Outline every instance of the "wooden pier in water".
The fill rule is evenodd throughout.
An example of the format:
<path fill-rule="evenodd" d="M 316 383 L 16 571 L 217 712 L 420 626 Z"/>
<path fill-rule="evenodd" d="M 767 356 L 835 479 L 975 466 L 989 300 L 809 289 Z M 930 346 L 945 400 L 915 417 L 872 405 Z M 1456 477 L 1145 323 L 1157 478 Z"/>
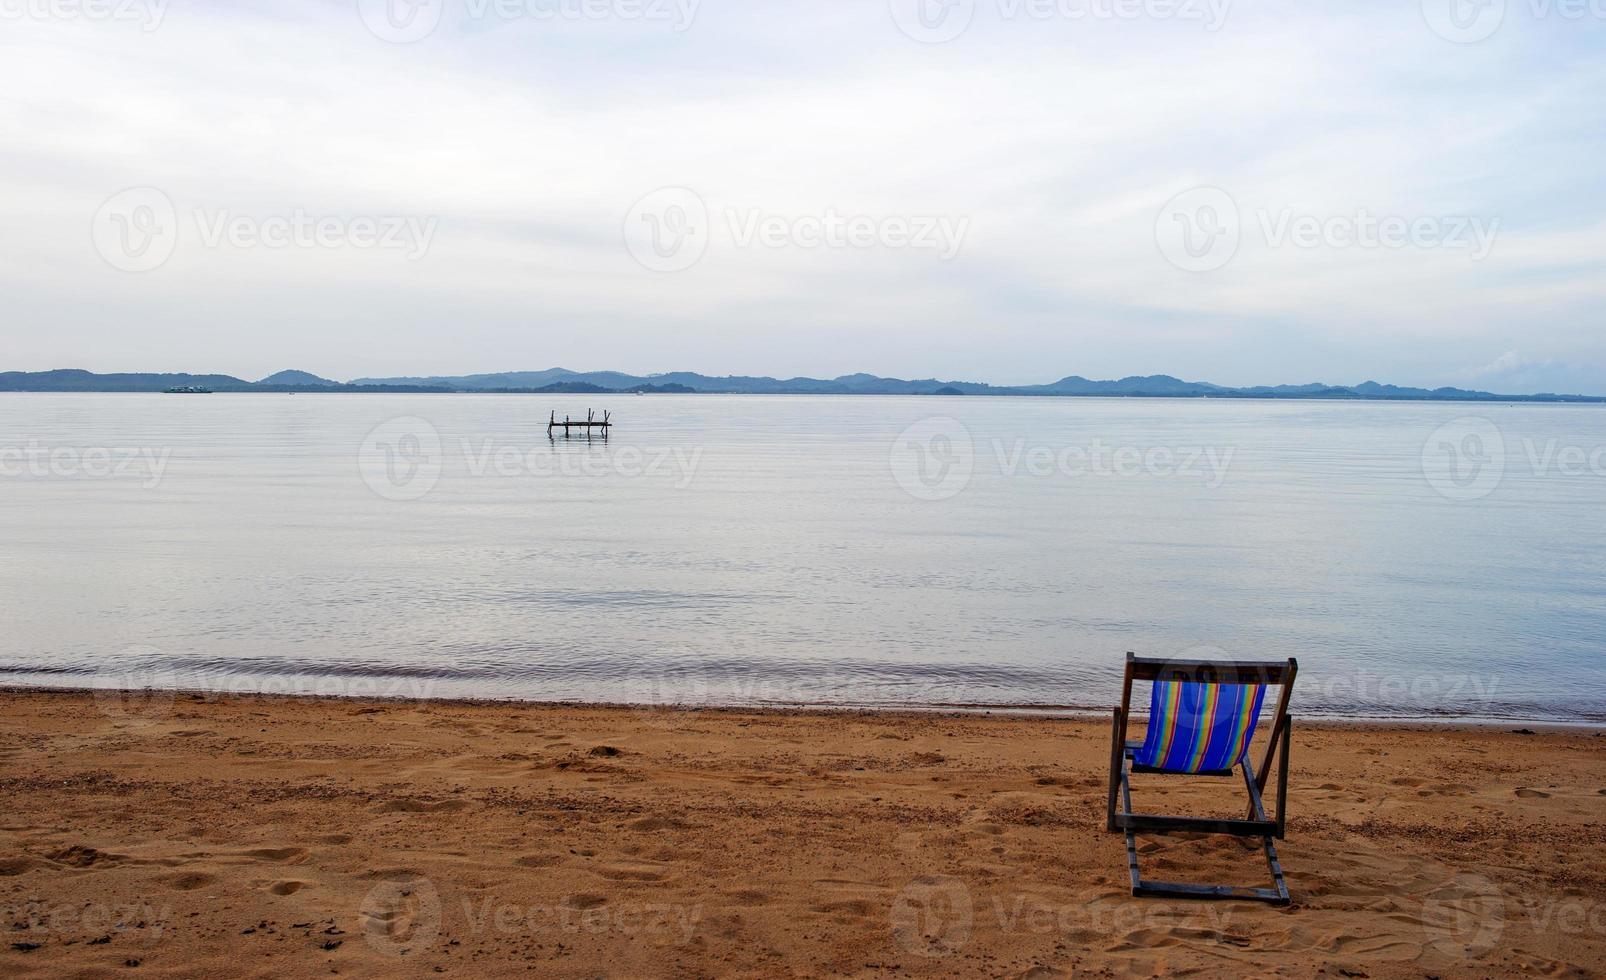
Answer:
<path fill-rule="evenodd" d="M 569 437 L 571 430 L 579 430 L 589 439 L 595 429 L 599 431 L 602 438 L 606 439 L 612 424 L 610 419 L 611 411 L 604 411 L 601 421 L 596 419 L 594 411 L 589 409 L 585 421 L 571 420 L 567 414 L 562 422 L 556 419 L 554 410 L 549 419 L 548 434 L 551 439 L 555 430 L 562 429 L 565 438 Z"/>

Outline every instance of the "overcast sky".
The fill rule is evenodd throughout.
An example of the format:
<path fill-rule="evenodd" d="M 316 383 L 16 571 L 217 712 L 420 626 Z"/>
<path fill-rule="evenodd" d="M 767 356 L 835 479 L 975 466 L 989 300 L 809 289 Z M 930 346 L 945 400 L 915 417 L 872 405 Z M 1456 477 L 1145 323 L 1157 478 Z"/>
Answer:
<path fill-rule="evenodd" d="M 516 0 L 237 1 L 0 0 L 0 370 L 219 371 L 253 379 L 290 366 L 335 378 L 547 368 L 830 376 L 850 372 L 1015 383 L 1159 373 L 1226 384 L 1378 381 L 1606 394 L 1606 3 L 1574 8 L 1572 0 L 1317 2 L 1114 0 Z"/>

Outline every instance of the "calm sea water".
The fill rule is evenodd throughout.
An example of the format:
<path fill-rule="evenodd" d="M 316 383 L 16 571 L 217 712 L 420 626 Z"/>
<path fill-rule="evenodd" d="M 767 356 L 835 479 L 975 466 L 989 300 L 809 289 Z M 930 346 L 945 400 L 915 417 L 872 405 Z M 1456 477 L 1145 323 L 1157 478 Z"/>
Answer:
<path fill-rule="evenodd" d="M 1123 653 L 1300 659 L 1296 709 L 1303 715 L 1606 720 L 1606 408 L 1596 406 L 938 397 L 0 394 L 0 682 L 641 702 L 1106 706 L 1116 699 Z M 615 413 L 608 441 L 548 440 L 547 413 L 582 415 L 589 408 Z"/>

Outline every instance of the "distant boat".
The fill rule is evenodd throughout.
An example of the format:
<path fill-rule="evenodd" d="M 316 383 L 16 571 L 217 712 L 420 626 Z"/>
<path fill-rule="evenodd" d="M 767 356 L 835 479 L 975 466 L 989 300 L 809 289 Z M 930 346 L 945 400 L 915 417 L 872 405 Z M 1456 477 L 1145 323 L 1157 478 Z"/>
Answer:
<path fill-rule="evenodd" d="M 209 394 L 213 393 L 211 389 L 203 386 L 176 386 L 165 389 L 164 393 L 173 394 Z"/>

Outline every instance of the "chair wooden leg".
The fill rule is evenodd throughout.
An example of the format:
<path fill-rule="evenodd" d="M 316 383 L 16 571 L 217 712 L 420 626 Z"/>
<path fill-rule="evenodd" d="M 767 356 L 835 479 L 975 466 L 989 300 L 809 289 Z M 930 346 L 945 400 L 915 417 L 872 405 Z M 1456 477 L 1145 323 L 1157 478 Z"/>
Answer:
<path fill-rule="evenodd" d="M 1285 714 L 1279 716 L 1274 723 L 1262 768 L 1254 774 L 1256 789 L 1263 794 L 1268 782 L 1274 757 L 1277 763 L 1279 778 L 1277 795 L 1278 805 L 1277 810 L 1279 823 L 1281 823 L 1286 797 L 1286 775 L 1289 762 L 1289 752 L 1291 745 L 1291 717 Z M 1251 819 L 1256 818 L 1252 805 L 1248 813 Z M 1242 764 L 1248 770 L 1247 752 Z M 1283 835 L 1279 829 L 1278 838 L 1282 839 Z"/>
<path fill-rule="evenodd" d="M 1242 773 L 1249 799 L 1248 819 L 1263 821 L 1268 819 L 1264 808 L 1262 795 L 1252 766 L 1246 757 L 1241 764 Z"/>
<path fill-rule="evenodd" d="M 1130 884 L 1134 895 L 1140 895 L 1143 884 L 1140 874 L 1136 845 L 1135 832 L 1129 829 L 1125 833 L 1125 837 Z M 1123 766 L 1121 777 L 1121 790 L 1123 802 L 1123 811 L 1128 814 L 1132 811 L 1129 778 Z"/>
<path fill-rule="evenodd" d="M 1290 758 L 1292 720 L 1285 717 L 1282 732 L 1281 754 L 1279 764 L 1276 810 L 1276 819 L 1277 827 L 1276 836 L 1278 840 L 1285 839 L 1288 773 Z"/>
<path fill-rule="evenodd" d="M 1279 896 L 1275 899 L 1265 899 L 1279 905 L 1286 905 L 1290 903 L 1290 898 L 1275 847 L 1272 838 L 1268 837 L 1264 841 L 1265 852 L 1268 866 L 1273 878 L 1275 892 Z"/>
<path fill-rule="evenodd" d="M 1109 780 L 1107 807 L 1107 831 L 1116 830 L 1115 819 L 1118 791 L 1122 778 L 1125 734 L 1124 713 L 1120 707 L 1115 707 L 1112 724 L 1111 766 Z"/>

